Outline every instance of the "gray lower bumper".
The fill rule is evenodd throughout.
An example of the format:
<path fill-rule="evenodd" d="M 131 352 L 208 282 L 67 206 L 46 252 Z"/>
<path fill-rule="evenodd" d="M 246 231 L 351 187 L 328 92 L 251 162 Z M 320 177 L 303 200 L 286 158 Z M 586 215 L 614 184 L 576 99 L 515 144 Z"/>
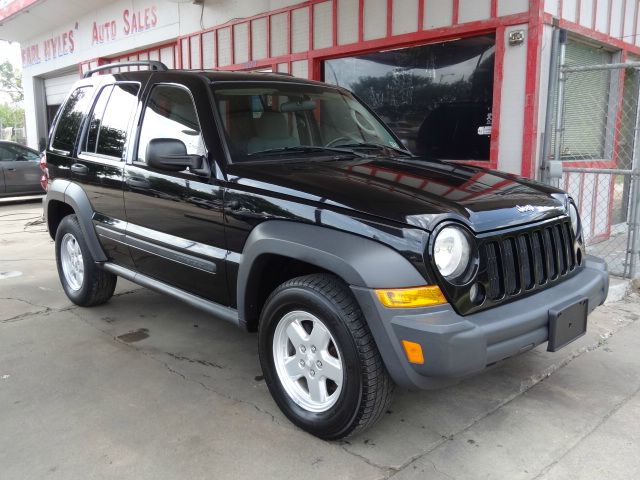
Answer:
<path fill-rule="evenodd" d="M 373 290 L 357 287 L 352 288 L 368 322 L 389 373 L 398 385 L 414 389 L 425 389 L 436 388 L 451 383 L 456 379 L 484 369 L 488 365 L 523 352 L 548 340 L 548 309 L 564 304 L 573 299 L 587 297 L 589 312 L 605 301 L 608 292 L 609 278 L 605 262 L 595 257 L 587 257 L 585 265 L 579 273 L 557 285 L 533 295 L 504 305 L 466 316 L 460 316 L 448 305 L 416 309 L 388 309 L 379 304 Z M 425 365 L 411 364 L 407 361 L 401 345 L 403 338 L 421 344 L 425 358 Z"/>

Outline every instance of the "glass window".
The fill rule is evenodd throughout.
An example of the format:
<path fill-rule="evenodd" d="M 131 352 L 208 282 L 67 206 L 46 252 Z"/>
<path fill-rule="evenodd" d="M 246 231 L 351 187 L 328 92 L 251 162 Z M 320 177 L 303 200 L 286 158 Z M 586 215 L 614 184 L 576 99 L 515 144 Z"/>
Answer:
<path fill-rule="evenodd" d="M 135 110 L 137 103 L 138 85 L 130 84 L 116 84 L 113 88 L 102 119 L 100 127 L 96 149 L 96 153 L 113 157 L 122 158 L 127 135 L 127 131 L 130 119 Z"/>
<path fill-rule="evenodd" d="M 610 103 L 615 99 L 610 95 L 612 84 L 612 75 L 618 75 L 607 70 L 593 70 L 584 72 L 567 74 L 564 86 L 563 125 L 564 129 L 561 140 L 561 160 L 595 160 L 610 159 L 612 156 L 614 128 L 609 124 L 614 120 L 611 115 L 616 109 L 610 109 Z M 612 53 L 600 48 L 569 39 L 566 47 L 565 64 L 569 67 L 578 67 L 611 63 L 613 59 Z M 555 128 L 551 136 L 555 144 Z"/>
<path fill-rule="evenodd" d="M 171 138 L 180 140 L 185 144 L 188 154 L 206 155 L 205 148 L 194 104 L 190 95 L 186 90 L 178 87 L 163 85 L 158 85 L 152 90 L 150 98 L 145 108 L 138 147 L 137 156 L 138 161 L 146 162 L 146 150 L 150 140 L 157 138 Z"/>
<path fill-rule="evenodd" d="M 323 76 L 325 82 L 342 86 L 352 91 L 373 109 L 391 128 L 411 151 L 442 159 L 469 160 L 489 160 L 492 118 L 495 42 L 494 34 L 471 38 L 323 61 Z"/>
<path fill-rule="evenodd" d="M 339 147 L 350 148 L 364 144 L 377 144 L 384 148 L 399 148 L 398 144 L 388 129 L 377 120 L 365 106 L 346 91 L 321 86 L 260 82 L 251 85 L 233 86 L 222 86 L 214 90 L 215 99 L 220 113 L 228 144 L 234 161 L 253 160 L 276 153 L 287 154 L 287 148 L 300 147 L 315 147 L 308 152 L 318 155 L 320 147 Z M 332 155 L 336 152 L 326 151 Z"/>
<path fill-rule="evenodd" d="M 4 146 L 0 145 L 0 161 L 14 161 L 15 159 L 15 155 L 14 155 Z"/>
<path fill-rule="evenodd" d="M 52 143 L 52 148 L 68 152 L 72 152 L 84 116 L 88 109 L 91 98 L 93 87 L 82 87 L 75 90 L 68 99 L 58 120 Z"/>
<path fill-rule="evenodd" d="M 31 149 L 17 145 L 5 144 L 0 146 L 0 161 L 33 161 L 39 159 L 39 154 Z"/>
<path fill-rule="evenodd" d="M 136 107 L 139 86 L 135 84 L 116 84 L 116 85 L 104 87 L 101 91 L 94 107 L 87 135 L 86 152 L 94 153 L 117 158 L 122 158 L 126 141 L 129 122 Z"/>
<path fill-rule="evenodd" d="M 113 88 L 113 85 L 108 85 L 101 90 L 94 106 L 88 130 L 87 139 L 85 150 L 87 152 L 95 153 L 100 126 L 109 97 Z"/>

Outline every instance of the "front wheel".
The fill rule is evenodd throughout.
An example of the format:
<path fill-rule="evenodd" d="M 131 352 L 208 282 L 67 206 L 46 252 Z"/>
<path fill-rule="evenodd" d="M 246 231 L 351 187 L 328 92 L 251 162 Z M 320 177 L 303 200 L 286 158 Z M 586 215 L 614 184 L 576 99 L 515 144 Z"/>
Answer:
<path fill-rule="evenodd" d="M 259 353 L 264 376 L 272 396 L 285 415 L 297 426 L 321 438 L 329 440 L 342 438 L 363 430 L 375 423 L 386 410 L 390 402 L 394 386 L 385 368 L 370 331 L 359 307 L 347 286 L 337 277 L 327 274 L 315 274 L 293 279 L 282 284 L 270 295 L 262 311 L 259 330 Z"/>

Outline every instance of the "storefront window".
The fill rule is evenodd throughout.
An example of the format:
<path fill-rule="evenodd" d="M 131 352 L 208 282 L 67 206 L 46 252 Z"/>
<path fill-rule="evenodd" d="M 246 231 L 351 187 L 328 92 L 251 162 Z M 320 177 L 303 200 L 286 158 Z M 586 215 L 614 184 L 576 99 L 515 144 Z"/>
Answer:
<path fill-rule="evenodd" d="M 612 75 L 619 75 L 608 70 L 591 70 L 583 72 L 568 74 L 564 84 L 563 117 L 563 131 L 560 148 L 560 160 L 571 161 L 611 160 L 613 153 L 613 141 L 614 129 L 612 124 L 616 110 L 611 103 L 616 97 L 610 95 L 612 84 Z M 613 53 L 570 38 L 566 46 L 565 61 L 566 67 L 583 67 L 606 64 L 613 62 Z M 552 138 L 555 146 L 555 130 Z"/>
<path fill-rule="evenodd" d="M 415 47 L 372 53 L 358 56 L 327 60 L 323 64 L 323 77 L 325 82 L 345 87 L 352 91 L 372 107 L 395 132 L 411 151 L 442 159 L 461 160 L 489 160 L 489 153 L 492 118 L 495 42 L 494 34 Z"/>

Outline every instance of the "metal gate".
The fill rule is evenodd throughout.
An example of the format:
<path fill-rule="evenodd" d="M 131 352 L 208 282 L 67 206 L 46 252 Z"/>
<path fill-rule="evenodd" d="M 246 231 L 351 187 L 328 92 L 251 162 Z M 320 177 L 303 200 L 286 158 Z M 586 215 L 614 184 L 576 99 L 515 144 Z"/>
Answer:
<path fill-rule="evenodd" d="M 612 274 L 630 278 L 640 275 L 638 268 L 640 205 L 640 160 L 638 156 L 640 149 L 640 62 L 598 64 L 577 66 L 566 59 L 566 42 L 560 40 L 552 46 L 552 54 L 559 62 L 552 66 L 545 133 L 541 163 L 544 181 L 568 191 L 580 209 L 587 252 L 605 259 Z"/>

